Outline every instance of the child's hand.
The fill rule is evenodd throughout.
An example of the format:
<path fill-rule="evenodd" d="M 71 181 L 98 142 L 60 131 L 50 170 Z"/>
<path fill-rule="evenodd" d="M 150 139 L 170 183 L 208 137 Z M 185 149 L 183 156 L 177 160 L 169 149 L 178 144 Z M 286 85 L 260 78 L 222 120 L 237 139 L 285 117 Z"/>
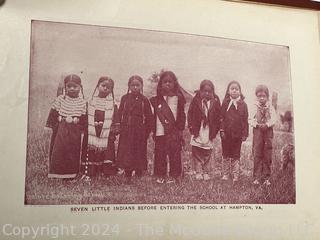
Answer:
<path fill-rule="evenodd" d="M 225 139 L 225 135 L 224 131 L 220 131 L 220 135 L 221 139 Z"/>
<path fill-rule="evenodd" d="M 111 131 L 116 135 L 120 134 L 120 125 L 116 124 L 111 126 Z"/>
<path fill-rule="evenodd" d="M 258 124 L 258 127 L 264 131 L 268 128 L 267 124 Z"/>
<path fill-rule="evenodd" d="M 114 134 L 110 134 L 109 137 L 110 141 L 114 142 L 116 140 L 116 136 Z"/>
<path fill-rule="evenodd" d="M 247 137 L 246 136 L 242 136 L 242 140 L 243 142 L 247 140 Z"/>
<path fill-rule="evenodd" d="M 45 132 L 51 132 L 52 128 L 51 128 L 47 126 L 44 127 Z"/>

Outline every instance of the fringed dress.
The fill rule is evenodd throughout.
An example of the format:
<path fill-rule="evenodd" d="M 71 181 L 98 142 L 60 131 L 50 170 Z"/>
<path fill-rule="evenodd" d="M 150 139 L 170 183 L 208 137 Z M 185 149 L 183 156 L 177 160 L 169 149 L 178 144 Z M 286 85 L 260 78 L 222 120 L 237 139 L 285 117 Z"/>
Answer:
<path fill-rule="evenodd" d="M 55 100 L 50 111 L 47 121 L 46 126 L 53 129 L 51 140 L 49 158 L 49 171 L 48 178 L 75 178 L 79 172 L 80 166 L 81 138 L 81 134 L 86 124 L 86 104 L 85 100 L 79 97 L 77 98 L 73 98 L 64 95 L 60 95 Z"/>
<path fill-rule="evenodd" d="M 105 98 L 95 97 L 88 102 L 88 126 L 85 133 L 83 148 L 82 165 L 82 169 L 85 175 L 90 176 L 94 176 L 101 172 L 105 173 L 107 175 L 111 175 L 116 169 L 112 167 L 115 160 L 115 140 L 118 126 L 120 125 L 117 116 L 117 106 L 114 102 L 113 98 L 109 95 Z"/>

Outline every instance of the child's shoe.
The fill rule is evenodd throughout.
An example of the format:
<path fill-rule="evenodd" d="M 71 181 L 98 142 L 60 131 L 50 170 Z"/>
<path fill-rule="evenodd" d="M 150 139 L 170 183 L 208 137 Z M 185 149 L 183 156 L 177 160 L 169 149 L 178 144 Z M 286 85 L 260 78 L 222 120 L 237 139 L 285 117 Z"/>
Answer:
<path fill-rule="evenodd" d="M 203 180 L 203 177 L 201 173 L 197 173 L 195 177 L 196 180 Z"/>
<path fill-rule="evenodd" d="M 258 179 L 255 179 L 253 183 L 255 185 L 259 185 L 260 183 Z"/>
<path fill-rule="evenodd" d="M 228 175 L 223 175 L 222 180 L 226 181 L 229 180 Z"/>
<path fill-rule="evenodd" d="M 206 172 L 203 176 L 203 178 L 205 181 L 210 180 L 210 177 Z"/>
<path fill-rule="evenodd" d="M 117 175 L 123 175 L 125 173 L 124 169 L 122 169 L 118 168 L 117 171 Z"/>
<path fill-rule="evenodd" d="M 271 181 L 270 183 L 269 179 L 266 179 L 263 184 L 268 186 L 271 185 Z"/>
<path fill-rule="evenodd" d="M 156 182 L 160 184 L 166 183 L 165 182 L 164 178 L 157 178 Z"/>
<path fill-rule="evenodd" d="M 234 176 L 233 179 L 233 183 L 235 183 L 239 181 L 239 177 L 238 176 Z"/>
<path fill-rule="evenodd" d="M 166 181 L 167 184 L 175 183 L 177 181 L 173 178 L 168 178 Z"/>

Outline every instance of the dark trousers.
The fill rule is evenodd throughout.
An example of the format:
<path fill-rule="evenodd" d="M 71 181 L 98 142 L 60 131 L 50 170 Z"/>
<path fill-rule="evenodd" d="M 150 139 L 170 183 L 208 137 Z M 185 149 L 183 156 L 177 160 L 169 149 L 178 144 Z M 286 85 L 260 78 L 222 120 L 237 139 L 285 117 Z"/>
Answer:
<path fill-rule="evenodd" d="M 272 149 L 273 129 L 271 128 L 267 128 L 269 129 L 263 130 L 258 128 L 254 128 L 253 131 L 253 147 L 254 165 L 253 176 L 257 179 L 264 179 L 270 177 L 271 173 L 272 153 Z"/>
<path fill-rule="evenodd" d="M 221 142 L 222 144 L 222 154 L 224 158 L 227 158 L 240 159 L 241 147 L 242 143 L 242 139 L 240 138 L 232 138 L 231 136 L 227 135 L 226 136 Z"/>
<path fill-rule="evenodd" d="M 202 173 L 200 174 L 204 173 L 208 174 L 210 171 L 210 167 L 209 165 L 211 157 L 212 151 L 212 149 L 204 149 L 196 146 L 192 146 L 192 153 L 193 163 L 193 167 L 197 174 Z"/>
<path fill-rule="evenodd" d="M 177 177 L 181 176 L 182 172 L 181 153 L 181 145 L 180 143 L 172 144 L 168 144 L 168 143 L 165 136 L 157 136 L 155 139 L 155 152 L 154 171 L 154 175 L 160 177 L 166 177 L 167 175 L 167 156 L 169 160 L 169 176 L 173 177 Z"/>

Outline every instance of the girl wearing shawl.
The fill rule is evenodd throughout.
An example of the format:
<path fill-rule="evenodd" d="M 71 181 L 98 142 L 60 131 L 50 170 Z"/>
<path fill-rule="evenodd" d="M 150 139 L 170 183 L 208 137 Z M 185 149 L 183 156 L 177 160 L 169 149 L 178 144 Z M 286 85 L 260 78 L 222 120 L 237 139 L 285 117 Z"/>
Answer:
<path fill-rule="evenodd" d="M 83 96 L 83 91 L 80 77 L 74 74 L 72 74 L 65 77 L 62 95 L 59 95 L 55 100 L 51 108 L 47 121 L 46 126 L 53 130 L 51 140 L 49 158 L 49 171 L 48 178 L 59 178 L 68 179 L 75 178 L 79 172 L 80 164 L 81 140 L 81 134 L 86 124 L 86 103 Z M 81 90 L 82 95 L 80 98 L 79 94 Z"/>
<path fill-rule="evenodd" d="M 93 177 L 101 173 L 108 175 L 112 174 L 112 165 L 115 160 L 115 139 L 118 129 L 117 106 L 114 101 L 114 95 L 113 91 L 114 87 L 114 82 L 111 78 L 103 76 L 99 79 L 91 99 L 88 102 L 88 123 L 87 130 L 85 133 L 83 145 L 82 168 L 87 180 L 89 180 Z"/>
<path fill-rule="evenodd" d="M 219 98 L 215 93 L 215 89 L 213 83 L 209 80 L 203 80 L 200 85 L 200 90 L 196 92 L 195 96 L 192 100 L 188 112 L 188 127 L 191 134 L 192 156 L 193 158 L 194 169 L 196 173 L 196 180 L 210 180 L 209 171 L 209 164 L 211 157 L 213 146 L 213 140 L 220 128 L 220 102 Z"/>

